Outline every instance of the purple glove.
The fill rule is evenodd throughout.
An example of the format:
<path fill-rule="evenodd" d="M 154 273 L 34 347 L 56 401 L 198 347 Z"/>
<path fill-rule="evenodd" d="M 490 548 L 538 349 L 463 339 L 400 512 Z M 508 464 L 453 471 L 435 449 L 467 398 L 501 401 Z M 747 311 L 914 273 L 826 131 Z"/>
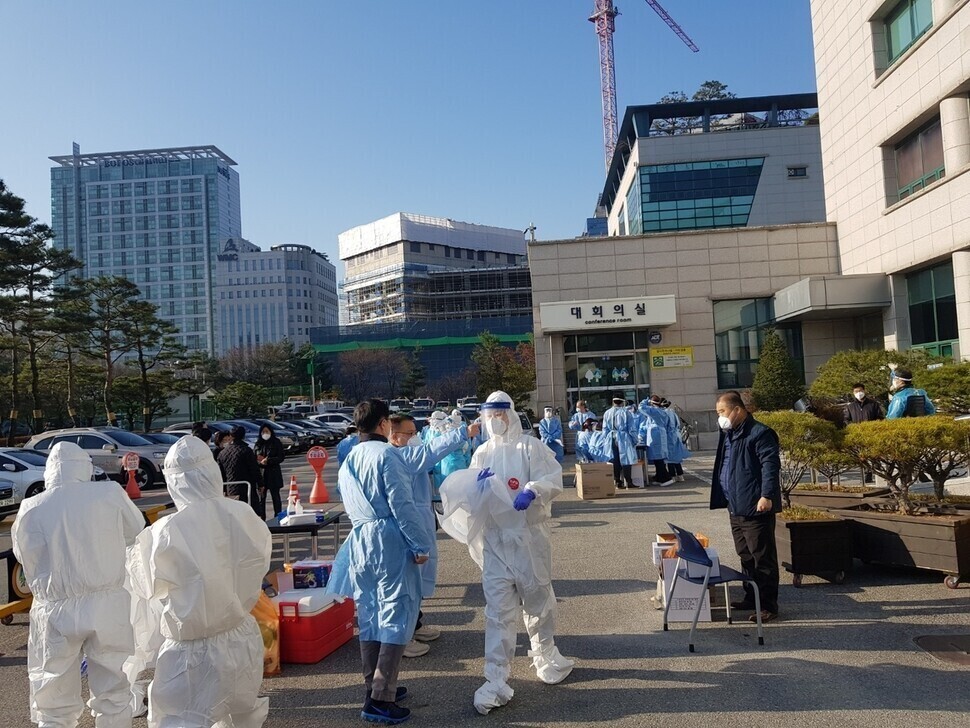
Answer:
<path fill-rule="evenodd" d="M 531 504 L 536 497 L 535 492 L 528 490 L 525 490 L 517 495 L 513 505 L 516 510 L 521 511 L 526 510 Z"/>

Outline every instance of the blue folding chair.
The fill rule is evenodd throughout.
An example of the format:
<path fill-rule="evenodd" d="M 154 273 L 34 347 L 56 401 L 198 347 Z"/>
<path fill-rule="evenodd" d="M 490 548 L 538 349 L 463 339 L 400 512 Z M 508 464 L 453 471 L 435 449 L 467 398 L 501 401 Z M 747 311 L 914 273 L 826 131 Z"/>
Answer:
<path fill-rule="evenodd" d="M 728 623 L 732 624 L 729 583 L 737 581 L 746 582 L 752 585 L 754 591 L 758 640 L 758 645 L 764 645 L 760 595 L 757 583 L 750 577 L 721 563 L 718 576 L 711 576 L 713 563 L 705 550 L 693 533 L 668 523 L 677 538 L 678 560 L 670 593 L 671 597 L 675 593 L 678 580 L 684 580 L 690 583 L 702 585 L 701 594 L 697 601 L 689 638 L 689 651 L 694 652 L 694 637 L 704 597 L 709 586 L 724 585 L 724 589 Z M 688 562 L 706 568 L 703 578 L 690 577 L 683 562 Z M 667 597 L 664 611 L 663 630 L 668 631 L 668 613 L 672 599 Z"/>

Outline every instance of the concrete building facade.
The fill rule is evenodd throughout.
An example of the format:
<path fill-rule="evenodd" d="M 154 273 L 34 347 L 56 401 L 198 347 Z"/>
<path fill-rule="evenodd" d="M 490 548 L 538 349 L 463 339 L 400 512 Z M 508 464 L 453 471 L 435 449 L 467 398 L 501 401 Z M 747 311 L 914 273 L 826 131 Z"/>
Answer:
<path fill-rule="evenodd" d="M 310 328 L 322 326 L 336 326 L 338 322 L 338 308 L 335 267 L 326 256 L 305 245 L 287 244 L 273 246 L 267 251 L 244 239 L 230 238 L 216 257 L 215 293 L 218 328 L 217 351 L 219 355 L 238 347 L 247 348 L 288 339 L 297 347 L 310 342 Z"/>
<path fill-rule="evenodd" d="M 876 274 L 886 276 L 891 290 L 891 303 L 872 314 L 867 327 L 878 330 L 887 348 L 919 348 L 956 358 L 970 355 L 970 179 L 970 33 L 970 4 L 965 0 L 868 0 L 851 4 L 835 0 L 811 0 L 828 219 L 838 226 L 841 272 L 847 275 Z"/>

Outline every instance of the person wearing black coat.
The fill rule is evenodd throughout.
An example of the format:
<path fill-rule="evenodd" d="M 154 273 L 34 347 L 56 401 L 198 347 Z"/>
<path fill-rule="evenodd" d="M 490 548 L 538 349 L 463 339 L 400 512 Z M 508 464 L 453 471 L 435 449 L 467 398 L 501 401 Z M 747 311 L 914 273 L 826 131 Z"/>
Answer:
<path fill-rule="evenodd" d="M 868 397 L 864 383 L 856 383 L 853 387 L 853 400 L 848 403 L 845 408 L 847 423 L 857 423 L 884 419 L 885 415 L 878 401 Z"/>
<path fill-rule="evenodd" d="M 755 581 L 760 591 L 762 621 L 772 621 L 778 614 L 779 568 L 775 536 L 775 514 L 782 509 L 780 478 L 780 450 L 778 436 L 772 429 L 756 421 L 747 410 L 739 393 L 731 390 L 719 396 L 716 408 L 721 432 L 712 477 L 710 509 L 727 508 L 736 551 L 740 559 L 743 573 Z M 753 590 L 746 582 L 744 600 L 730 605 L 740 610 L 753 610 L 755 606 Z M 755 614 L 749 619 L 755 622 Z"/>
<path fill-rule="evenodd" d="M 265 425 L 260 428 L 260 438 L 253 449 L 262 473 L 263 488 L 256 513 L 266 520 L 266 495 L 269 494 L 272 500 L 274 517 L 282 511 L 281 491 L 284 485 L 281 465 L 284 459 L 284 449 L 282 443 L 269 426 Z"/>
<path fill-rule="evenodd" d="M 218 457 L 218 462 L 223 471 L 225 482 L 244 481 L 250 484 L 249 489 L 241 483 L 226 486 L 226 496 L 234 497 L 243 502 L 248 502 L 257 510 L 258 491 L 262 486 L 260 469 L 253 451 L 245 441 L 245 429 L 240 426 L 234 426 L 231 431 L 228 443 L 224 440 L 224 446 Z"/>

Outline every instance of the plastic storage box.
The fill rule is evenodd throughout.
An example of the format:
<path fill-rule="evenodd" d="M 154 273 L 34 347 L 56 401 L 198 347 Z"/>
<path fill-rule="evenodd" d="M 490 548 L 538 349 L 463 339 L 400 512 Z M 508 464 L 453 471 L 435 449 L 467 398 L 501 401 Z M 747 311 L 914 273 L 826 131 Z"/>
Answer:
<path fill-rule="evenodd" d="M 318 662 L 350 640 L 354 634 L 354 602 L 328 593 L 321 589 L 304 589 L 284 592 L 273 599 L 279 607 L 280 621 L 280 653 L 282 662 L 287 663 L 313 664 Z"/>

